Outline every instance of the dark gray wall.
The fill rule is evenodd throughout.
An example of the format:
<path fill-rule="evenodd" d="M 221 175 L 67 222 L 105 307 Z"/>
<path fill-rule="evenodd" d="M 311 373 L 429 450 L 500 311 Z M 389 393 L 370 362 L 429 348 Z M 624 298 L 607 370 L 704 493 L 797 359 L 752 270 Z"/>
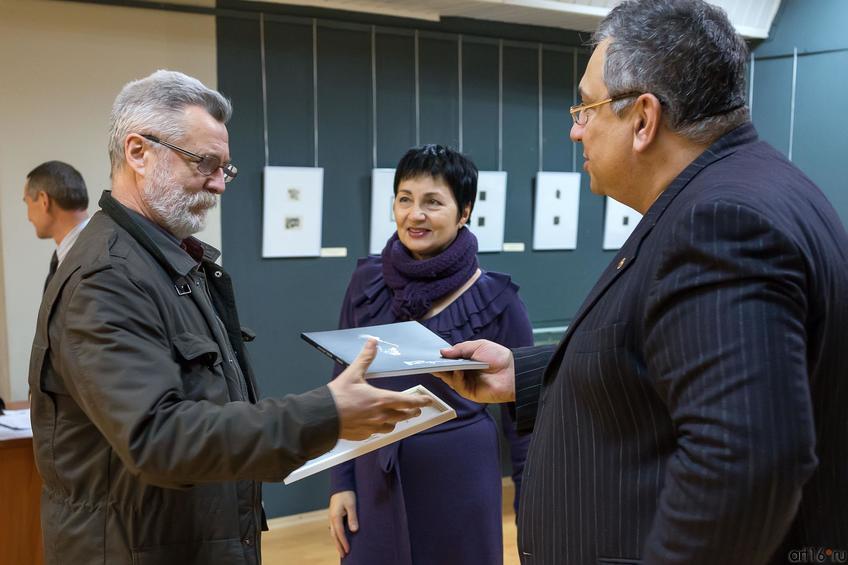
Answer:
<path fill-rule="evenodd" d="M 582 187 L 578 250 L 571 252 L 532 252 L 533 181 L 542 153 L 544 170 L 572 171 L 574 146 L 568 138 L 575 85 L 588 58 L 577 34 L 558 30 L 454 20 L 439 24 L 309 10 L 257 5 L 263 9 L 269 164 L 324 167 L 323 246 L 347 246 L 348 258 L 300 259 L 261 259 L 262 168 L 265 161 L 260 19 L 255 3 L 219 2 L 233 14 L 217 18 L 219 89 L 233 100 L 235 112 L 229 127 L 232 157 L 239 167 L 239 178 L 227 188 L 222 205 L 224 261 L 235 280 L 242 322 L 256 330 L 259 337 L 250 347 L 263 395 L 305 391 L 327 382 L 332 363 L 301 341 L 298 332 L 335 327 L 343 294 L 357 258 L 368 253 L 372 143 L 376 135 L 376 166 L 392 168 L 405 150 L 416 143 L 415 96 L 415 32 L 419 34 L 420 141 L 460 146 L 460 111 L 462 118 L 462 149 L 484 170 L 498 169 L 499 63 L 502 59 L 502 165 L 509 175 L 505 241 L 526 243 L 527 252 L 482 254 L 482 267 L 513 274 L 535 325 L 565 325 L 613 253 L 602 251 L 603 200 Z M 265 500 L 270 517 L 324 508 L 328 499 L 326 473 L 289 486 L 267 485 Z M 313 96 L 313 20 L 309 15 L 317 16 L 317 96 Z M 377 108 L 375 130 L 372 109 L 372 24 Z M 317 156 L 314 150 L 313 112 L 317 100 Z M 539 141 L 539 86 L 543 100 L 541 148 Z M 462 101 L 460 110 L 459 56 L 462 33 Z M 578 148 L 576 166 L 583 166 Z"/>
<path fill-rule="evenodd" d="M 578 250 L 570 252 L 532 252 L 532 188 L 541 150 L 544 170 L 582 170 L 581 152 L 568 139 L 573 91 L 588 58 L 576 34 L 557 30 L 462 20 L 433 23 L 225 0 L 218 5 L 230 12 L 218 18 L 218 87 L 234 101 L 235 113 L 230 125 L 231 153 L 241 172 L 223 197 L 223 243 L 226 265 L 235 279 L 242 320 L 260 335 L 250 348 L 264 395 L 302 392 L 327 382 L 332 363 L 299 340 L 299 331 L 335 327 L 342 295 L 357 258 L 368 251 L 372 146 L 376 135 L 377 167 L 393 167 L 404 150 L 415 143 L 414 32 L 419 29 L 420 109 L 419 141 L 459 145 L 458 39 L 462 33 L 462 104 L 463 148 L 484 171 L 498 169 L 498 126 L 499 42 L 502 38 L 503 130 L 502 166 L 509 174 L 506 241 L 526 243 L 526 253 L 481 254 L 483 268 L 512 273 L 536 326 L 566 324 L 613 253 L 601 251 L 604 201 L 582 186 Z M 799 47 L 792 137 L 793 159 L 829 196 L 844 220 L 848 220 L 848 192 L 845 188 L 848 120 L 839 103 L 848 89 L 848 53 L 818 51 L 848 48 L 840 27 L 848 20 L 848 3 L 841 0 L 808 0 L 784 0 L 770 38 L 755 49 L 753 116 L 761 135 L 786 154 L 789 150 L 794 46 Z M 262 170 L 265 158 L 259 11 L 264 11 L 269 165 L 321 166 L 325 169 L 323 246 L 347 246 L 348 258 L 262 260 L 261 255 Z M 269 517 L 324 508 L 328 499 L 326 473 L 289 486 L 267 485 L 265 499 Z M 317 97 L 313 97 L 313 17 L 317 26 Z M 375 28 L 373 59 L 376 71 L 376 129 L 372 109 L 372 24 Z M 317 156 L 314 150 L 313 109 L 318 100 Z M 542 91 L 542 148 L 539 142 L 539 84 Z M 540 80 L 539 41 L 543 42 Z"/>
<path fill-rule="evenodd" d="M 824 192 L 837 210 L 844 223 L 848 223 L 848 116 L 843 110 L 848 91 L 848 35 L 845 30 L 848 19 L 848 3 L 843 0 L 783 0 L 768 39 L 755 49 L 752 116 L 761 136 L 788 156 L 791 147 L 791 158 Z M 798 48 L 797 64 L 792 52 Z M 793 66 L 795 70 L 793 112 Z"/>

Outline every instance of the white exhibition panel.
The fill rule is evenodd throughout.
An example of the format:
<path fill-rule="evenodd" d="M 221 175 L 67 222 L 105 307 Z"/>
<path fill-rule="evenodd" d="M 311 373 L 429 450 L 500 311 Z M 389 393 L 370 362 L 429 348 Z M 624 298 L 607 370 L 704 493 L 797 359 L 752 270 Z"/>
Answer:
<path fill-rule="evenodd" d="M 605 223 L 603 245 L 603 250 L 611 250 L 620 249 L 626 241 L 641 219 L 642 215 L 633 209 L 609 197 L 606 197 L 606 202 Z"/>
<path fill-rule="evenodd" d="M 263 234 L 262 249 L 262 258 L 297 257 L 318 257 L 321 252 L 323 183 L 323 168 L 265 166 L 264 172 Z"/>
<path fill-rule="evenodd" d="M 507 180 L 507 173 L 503 171 L 479 171 L 478 176 L 477 196 L 471 219 L 468 225 L 478 239 L 478 252 L 499 252 L 503 251 L 504 236 Z"/>
<path fill-rule="evenodd" d="M 396 230 L 396 224 L 393 212 L 394 194 L 393 186 L 395 169 L 391 168 L 374 168 L 372 172 L 371 201 L 371 217 L 369 254 L 380 254 L 385 246 L 387 241 Z"/>
<path fill-rule="evenodd" d="M 533 243 L 533 250 L 575 250 L 577 243 L 579 204 L 581 173 L 572 172 L 559 172 L 539 171 L 536 176 L 536 190 Z"/>

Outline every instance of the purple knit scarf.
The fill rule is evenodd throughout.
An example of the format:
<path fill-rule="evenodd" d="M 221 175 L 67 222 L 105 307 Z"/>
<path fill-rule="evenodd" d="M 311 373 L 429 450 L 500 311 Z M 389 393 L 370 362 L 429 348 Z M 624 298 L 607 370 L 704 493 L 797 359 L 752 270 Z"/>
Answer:
<path fill-rule="evenodd" d="M 467 282 L 474 274 L 478 268 L 477 252 L 478 248 L 476 237 L 466 228 L 462 228 L 448 248 L 432 258 L 420 260 L 416 260 L 401 242 L 396 233 L 389 239 L 382 253 L 382 268 L 384 279 L 393 292 L 392 312 L 401 321 L 419 319 L 431 309 L 433 302 L 455 291 Z"/>

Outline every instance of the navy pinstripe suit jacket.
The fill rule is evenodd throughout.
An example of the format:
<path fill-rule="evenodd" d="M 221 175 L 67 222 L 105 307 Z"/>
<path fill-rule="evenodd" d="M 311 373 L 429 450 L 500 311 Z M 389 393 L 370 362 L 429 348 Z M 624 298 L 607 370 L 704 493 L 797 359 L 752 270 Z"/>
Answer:
<path fill-rule="evenodd" d="M 630 563 L 706 565 L 752 564 L 791 561 L 803 548 L 848 549 L 848 237 L 832 206 L 809 179 L 766 143 L 758 140 L 753 124 L 746 124 L 720 138 L 687 168 L 657 199 L 590 293 L 558 347 L 515 350 L 518 426 L 534 433 L 525 470 L 519 518 L 519 550 L 526 565 Z"/>

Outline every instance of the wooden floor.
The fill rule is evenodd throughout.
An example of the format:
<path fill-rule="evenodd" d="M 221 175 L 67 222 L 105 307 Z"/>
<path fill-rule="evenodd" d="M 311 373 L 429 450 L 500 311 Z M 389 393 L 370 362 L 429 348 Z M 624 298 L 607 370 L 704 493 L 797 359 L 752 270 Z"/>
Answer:
<path fill-rule="evenodd" d="M 276 519 L 269 521 L 270 531 L 263 534 L 263 562 L 267 565 L 338 565 L 339 558 L 334 544 L 329 535 L 326 509 L 314 512 Z M 514 512 L 512 507 L 513 491 L 512 483 L 508 479 L 504 481 L 503 498 L 504 565 L 519 565 L 517 550 L 517 537 Z"/>

